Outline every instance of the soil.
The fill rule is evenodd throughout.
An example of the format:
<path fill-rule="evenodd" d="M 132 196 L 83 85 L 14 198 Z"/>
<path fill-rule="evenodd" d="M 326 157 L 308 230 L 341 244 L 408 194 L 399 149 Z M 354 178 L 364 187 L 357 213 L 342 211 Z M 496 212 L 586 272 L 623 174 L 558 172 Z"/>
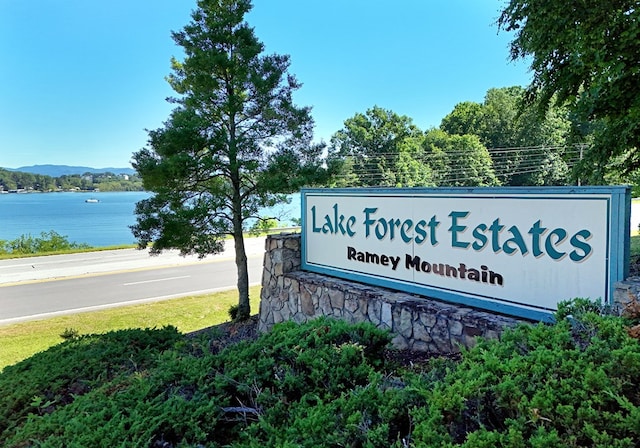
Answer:
<path fill-rule="evenodd" d="M 217 353 L 229 345 L 244 341 L 251 341 L 256 339 L 259 335 L 257 330 L 258 320 L 258 316 L 254 315 L 248 320 L 239 322 L 231 321 L 226 322 L 189 333 L 187 337 L 197 337 L 203 335 L 210 335 L 210 349 L 213 354 Z"/>

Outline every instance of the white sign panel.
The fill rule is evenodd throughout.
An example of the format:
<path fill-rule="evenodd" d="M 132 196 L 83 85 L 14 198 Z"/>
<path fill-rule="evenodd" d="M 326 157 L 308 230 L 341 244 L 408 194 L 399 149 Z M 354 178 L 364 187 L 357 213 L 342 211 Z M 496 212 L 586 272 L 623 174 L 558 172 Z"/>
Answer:
<path fill-rule="evenodd" d="M 623 257 L 628 254 L 629 193 L 627 187 L 591 188 L 412 189 L 348 189 L 302 190 L 303 227 L 303 269 L 481 307 L 524 317 L 542 318 L 556 309 L 559 301 L 577 297 L 609 300 L 611 283 L 623 278 L 625 267 Z"/>

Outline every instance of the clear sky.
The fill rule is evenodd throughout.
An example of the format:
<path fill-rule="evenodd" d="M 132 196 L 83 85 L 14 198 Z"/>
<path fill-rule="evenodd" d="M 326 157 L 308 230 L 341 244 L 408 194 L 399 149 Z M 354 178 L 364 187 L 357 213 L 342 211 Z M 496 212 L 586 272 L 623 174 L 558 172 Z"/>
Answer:
<path fill-rule="evenodd" d="M 181 57 L 181 49 L 174 44 L 170 33 L 187 25 L 196 0 L 0 0 L 0 167 L 15 167 L 38 164 L 82 165 L 97 168 L 130 166 L 131 154 L 147 144 L 147 130 L 161 127 L 173 106 L 164 100 L 174 93 L 164 79 L 170 72 L 170 56 Z M 437 126 L 459 101 L 482 101 L 488 88 L 528 84 L 531 78 L 526 64 L 509 62 L 508 43 L 512 36 L 494 26 L 502 0 L 254 0 L 254 8 L 246 18 L 269 53 L 290 54 L 290 71 L 304 84 L 294 97 L 299 106 L 311 106 L 316 125 L 316 141 L 327 140 L 342 127 L 345 120 L 376 105 L 410 117 L 422 130 Z"/>

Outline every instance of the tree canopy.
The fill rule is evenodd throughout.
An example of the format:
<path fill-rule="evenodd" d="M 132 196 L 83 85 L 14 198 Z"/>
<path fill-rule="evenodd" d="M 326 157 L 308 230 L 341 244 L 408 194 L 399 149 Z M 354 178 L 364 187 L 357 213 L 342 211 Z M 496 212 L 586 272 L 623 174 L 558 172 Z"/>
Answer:
<path fill-rule="evenodd" d="M 494 186 L 499 184 L 493 169 L 493 162 L 489 153 L 477 136 L 468 134 L 460 135 L 451 135 L 441 130 L 434 129 L 426 133 L 423 143 L 425 150 L 425 159 L 437 174 L 433 174 L 438 186 L 456 187 L 467 186 Z"/>
<path fill-rule="evenodd" d="M 593 166 L 602 167 L 614 161 L 627 172 L 640 167 L 640 63 L 640 11 L 637 0 L 590 0 L 559 2 L 540 0 L 509 0 L 498 18 L 498 28 L 515 33 L 511 45 L 511 58 L 530 58 L 533 81 L 526 91 L 529 104 L 537 103 L 542 112 L 552 103 L 567 104 L 575 114 L 577 121 L 592 123 L 588 128 L 593 137 L 593 142 L 585 158 L 585 166 L 589 171 L 604 172 Z"/>
<path fill-rule="evenodd" d="M 405 166 L 409 161 L 405 157 L 401 157 L 402 146 L 406 139 L 420 136 L 421 132 L 412 122 L 409 117 L 399 115 L 390 110 L 375 106 L 363 113 L 358 113 L 344 121 L 344 127 L 331 137 L 329 158 L 334 163 L 340 159 L 344 164 L 342 172 L 342 182 L 350 186 L 405 186 L 414 181 L 401 176 L 402 172 L 413 171 Z"/>
<path fill-rule="evenodd" d="M 328 166 L 338 173 L 332 180 L 332 186 L 387 186 L 404 187 L 530 185 L 564 185 L 575 182 L 573 168 L 579 159 L 584 139 L 574 136 L 574 129 L 579 125 L 566 107 L 552 105 L 541 115 L 534 106 L 525 101 L 526 89 L 520 86 L 488 89 L 482 103 L 467 101 L 456 104 L 452 111 L 442 119 L 440 127 L 421 131 L 409 117 L 375 106 L 344 121 L 344 126 L 332 136 L 329 146 Z"/>
<path fill-rule="evenodd" d="M 451 113 L 443 118 L 440 128 L 452 135 L 475 135 L 490 152 L 497 177 L 503 185 L 557 185 L 568 181 L 569 169 L 568 162 L 573 162 L 580 150 L 571 145 L 570 138 L 572 126 L 567 110 L 554 105 L 542 114 L 537 113 L 536 108 L 525 103 L 525 89 L 519 86 L 501 88 L 492 88 L 487 91 L 483 103 L 463 102 L 456 105 Z M 540 170 L 544 165 L 545 171 Z"/>
<path fill-rule="evenodd" d="M 238 274 L 239 297 L 237 319 L 249 318 L 248 275 L 243 233 L 249 219 L 261 218 L 258 211 L 286 199 L 284 195 L 321 177 L 325 171 L 320 167 L 322 146 L 311 144 L 313 124 L 309 108 L 295 106 L 292 93 L 301 86 L 289 72 L 289 56 L 265 55 L 263 45 L 243 18 L 252 8 L 249 0 L 199 0 L 190 23 L 173 35 L 174 41 L 184 49 L 184 61 L 172 60 L 173 73 L 167 79 L 179 96 L 170 100 L 177 105 L 163 127 L 149 132 L 148 146 L 134 154 L 134 166 L 143 178 L 144 187 L 154 195 L 136 205 L 137 223 L 132 229 L 142 249 L 151 243 L 152 254 L 171 248 L 179 249 L 183 254 L 196 253 L 201 256 L 222 251 L 227 234 L 233 236 Z"/>

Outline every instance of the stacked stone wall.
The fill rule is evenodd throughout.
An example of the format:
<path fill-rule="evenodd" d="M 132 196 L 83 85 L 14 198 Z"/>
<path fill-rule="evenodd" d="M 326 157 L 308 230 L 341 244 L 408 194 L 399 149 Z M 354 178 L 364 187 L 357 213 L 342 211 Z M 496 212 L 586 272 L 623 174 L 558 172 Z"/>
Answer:
<path fill-rule="evenodd" d="M 460 347 L 470 347 L 474 345 L 477 337 L 496 338 L 508 327 L 523 321 L 512 317 L 503 316 L 388 289 L 363 284 L 300 270 L 301 262 L 301 243 L 299 234 L 272 235 L 266 239 L 259 322 L 259 331 L 266 332 L 277 323 L 289 320 L 302 323 L 321 316 L 327 316 L 351 322 L 369 322 L 378 327 L 390 330 L 395 348 L 434 353 L 448 353 L 460 351 Z"/>
<path fill-rule="evenodd" d="M 640 277 L 634 276 L 620 282 L 616 282 L 614 286 L 614 295 L 613 299 L 614 307 L 613 311 L 619 315 L 623 314 L 627 308 L 636 307 L 640 304 Z"/>

